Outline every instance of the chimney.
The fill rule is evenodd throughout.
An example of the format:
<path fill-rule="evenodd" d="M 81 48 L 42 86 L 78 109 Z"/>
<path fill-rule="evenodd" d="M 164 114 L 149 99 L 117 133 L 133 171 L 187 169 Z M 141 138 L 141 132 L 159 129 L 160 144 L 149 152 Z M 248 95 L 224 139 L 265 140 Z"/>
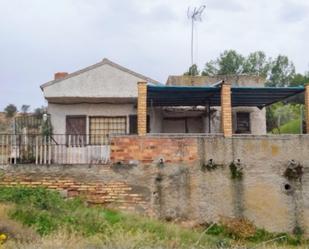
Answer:
<path fill-rule="evenodd" d="M 54 74 L 54 80 L 56 80 L 61 79 L 67 76 L 69 74 L 66 72 L 58 72 Z"/>

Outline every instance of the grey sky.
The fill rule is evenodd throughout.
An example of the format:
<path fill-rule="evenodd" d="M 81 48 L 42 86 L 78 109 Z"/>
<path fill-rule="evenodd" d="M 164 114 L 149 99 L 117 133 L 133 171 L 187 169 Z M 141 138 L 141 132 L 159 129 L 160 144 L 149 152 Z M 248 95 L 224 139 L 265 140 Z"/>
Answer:
<path fill-rule="evenodd" d="M 280 53 L 287 55 L 295 63 L 298 73 L 309 70 L 309 0 L 260 0 L 256 1 L 240 0 L 137 0 L 0 0 L 0 111 L 9 103 L 14 103 L 19 107 L 23 104 L 30 104 L 32 108 L 43 105 L 44 101 L 39 86 L 52 79 L 54 72 L 61 71 L 72 72 L 95 63 L 106 57 L 124 66 L 165 83 L 168 74 L 181 74 L 188 68 L 190 61 L 190 25 L 186 15 L 187 7 L 205 3 L 207 7 L 204 21 L 198 25 L 196 61 L 201 69 L 207 60 L 216 58 L 224 49 L 235 49 L 245 55 L 252 51 L 263 50 L 270 56 L 275 56 Z"/>

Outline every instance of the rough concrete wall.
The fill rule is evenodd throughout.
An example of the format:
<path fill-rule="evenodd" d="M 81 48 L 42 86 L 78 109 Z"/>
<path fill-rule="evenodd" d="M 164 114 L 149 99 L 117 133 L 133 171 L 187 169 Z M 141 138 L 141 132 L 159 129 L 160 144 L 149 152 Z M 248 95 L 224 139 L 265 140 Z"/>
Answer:
<path fill-rule="evenodd" d="M 145 165 L 145 163 L 154 167 L 159 167 L 157 174 L 158 178 L 157 184 L 160 207 L 159 213 L 161 217 L 169 219 L 173 217 L 193 220 L 197 222 L 205 222 L 218 221 L 221 216 L 245 217 L 253 221 L 257 226 L 266 228 L 271 231 L 292 231 L 297 225 L 309 232 L 309 219 L 307 219 L 309 212 L 309 199 L 307 198 L 309 191 L 309 156 L 307 152 L 309 148 L 309 136 L 282 136 L 278 137 L 258 136 L 243 136 L 227 139 L 217 136 L 200 138 L 182 138 L 182 144 L 187 144 L 189 149 L 184 151 L 182 146 L 171 146 L 171 143 L 177 144 L 179 140 L 171 140 L 167 137 L 155 138 L 154 137 L 139 139 L 137 137 L 123 144 L 123 152 L 120 144 L 112 150 L 112 157 L 114 161 L 120 159 L 124 162 L 128 151 L 129 159 L 136 158 L 135 163 Z M 291 159 L 298 161 L 304 168 L 304 173 L 301 184 L 292 182 L 283 175 Z M 242 180 L 232 179 L 229 165 L 237 159 L 244 168 Z M 211 171 L 201 170 L 202 165 L 206 164 L 211 158 L 218 168 Z M 156 147 L 147 149 L 147 145 L 152 146 L 160 144 L 159 152 Z M 159 166 L 157 158 L 162 158 L 164 163 Z M 190 151 L 195 151 L 194 156 L 188 157 Z M 289 190 L 285 189 L 286 185 L 290 186 Z M 167 154 L 160 154 L 163 150 Z M 130 147 L 135 149 L 130 151 Z"/>
<path fill-rule="evenodd" d="M 62 97 L 67 97 L 100 98 L 115 98 L 113 97 L 122 98 L 137 98 L 137 88 L 136 83 L 141 80 L 143 80 L 133 75 L 118 69 L 107 64 L 101 66 L 72 77 L 51 85 L 44 88 L 44 94 L 45 98 Z"/>
<path fill-rule="evenodd" d="M 168 85 L 189 86 L 206 86 L 220 81 L 223 80 L 227 83 L 232 85 L 233 86 L 246 86 L 263 87 L 265 83 L 265 78 L 259 76 L 251 75 L 219 75 L 215 76 L 169 76 L 169 77 L 166 84 Z"/>
<path fill-rule="evenodd" d="M 112 147 L 112 157 L 113 163 L 109 166 L 48 166 L 8 166 L 4 168 L 0 184 L 7 185 L 23 184 L 34 186 L 43 185 L 60 190 L 71 191 L 75 194 L 84 194 L 94 203 L 99 203 L 116 208 L 138 212 L 169 220 L 190 220 L 198 223 L 218 221 L 222 216 L 235 217 L 246 217 L 257 225 L 271 231 L 281 232 L 286 231 L 290 232 L 299 226 L 309 235 L 309 136 L 302 136 L 241 136 L 228 139 L 221 136 L 195 137 L 150 136 L 140 137 L 136 136 L 114 137 Z M 303 174 L 300 179 L 292 180 L 283 176 L 291 159 L 298 161 L 303 168 Z M 232 179 L 230 168 L 232 162 L 237 162 L 243 169 L 243 177 L 239 179 Z M 209 165 L 210 161 L 217 167 L 209 171 L 205 166 Z"/>
<path fill-rule="evenodd" d="M 309 224 L 305 214 L 308 214 L 308 200 L 307 196 L 309 191 L 307 177 L 308 179 L 309 155 L 307 152 L 309 148 L 309 136 L 261 137 L 248 136 L 243 138 L 223 139 L 205 140 L 205 161 L 212 159 L 219 165 L 224 165 L 215 175 L 223 174 L 223 177 L 217 179 L 210 187 L 216 189 L 215 194 L 217 201 L 214 206 L 221 209 L 233 216 L 243 216 L 253 221 L 257 226 L 266 228 L 271 231 L 292 231 L 298 225 L 302 227 L 308 232 Z M 293 159 L 300 162 L 304 169 L 305 173 L 303 177 L 301 187 L 287 179 L 283 176 L 289 161 Z M 231 180 L 228 166 L 232 161 L 239 159 L 244 169 L 244 174 L 242 182 Z M 214 181 L 212 177 L 203 181 L 209 184 Z M 285 189 L 286 184 L 290 185 L 292 189 L 288 190 Z M 224 193 L 225 198 L 220 197 Z M 217 191 L 220 187 L 222 191 Z M 214 211 L 209 214 L 213 215 Z M 209 204 L 213 202 L 208 201 Z"/>

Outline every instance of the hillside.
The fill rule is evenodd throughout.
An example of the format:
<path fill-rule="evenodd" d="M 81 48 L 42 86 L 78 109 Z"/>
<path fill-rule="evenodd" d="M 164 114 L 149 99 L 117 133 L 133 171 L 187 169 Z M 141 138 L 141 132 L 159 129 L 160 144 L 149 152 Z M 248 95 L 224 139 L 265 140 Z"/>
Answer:
<path fill-rule="evenodd" d="M 248 220 L 234 219 L 223 224 L 202 224 L 198 227 L 190 228 L 185 228 L 179 225 L 109 210 L 96 206 L 89 207 L 80 199 L 73 199 L 65 200 L 56 192 L 40 188 L 4 187 L 0 187 L 0 248 L 7 249 L 20 248 L 24 249 L 37 248 L 44 249 L 61 248 L 65 249 L 100 248 L 112 249 L 141 248 L 207 248 L 268 248 L 265 243 L 273 248 L 306 248 L 307 243 L 300 234 L 296 236 L 285 234 L 272 234 L 260 229 L 255 228 Z"/>

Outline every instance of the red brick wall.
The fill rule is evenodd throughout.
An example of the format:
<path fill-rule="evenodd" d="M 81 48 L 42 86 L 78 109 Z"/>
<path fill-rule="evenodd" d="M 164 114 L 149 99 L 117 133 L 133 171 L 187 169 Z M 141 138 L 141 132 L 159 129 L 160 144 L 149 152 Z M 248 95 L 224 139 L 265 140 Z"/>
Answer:
<path fill-rule="evenodd" d="M 99 204 L 116 208 L 121 210 L 134 211 L 137 206 L 145 208 L 146 213 L 151 214 L 149 209 L 149 200 L 146 200 L 144 196 L 135 191 L 134 188 L 124 181 L 111 181 L 105 183 L 101 181 L 85 182 L 69 177 L 53 177 L 34 175 L 24 173 L 20 174 L 15 172 L 11 174 L 9 172 L 0 178 L 0 186 L 15 186 L 38 187 L 44 187 L 64 192 L 67 197 L 83 196 L 87 201 L 88 203 L 95 204 Z"/>
<path fill-rule="evenodd" d="M 128 163 L 132 160 L 136 160 L 142 163 L 150 163 L 158 161 L 162 157 L 166 163 L 177 163 L 181 162 L 186 163 L 192 163 L 198 160 L 198 152 L 197 139 L 192 137 L 180 137 L 182 138 L 174 137 L 155 137 L 147 136 L 143 137 L 135 136 L 123 136 L 119 137 L 113 137 L 111 143 L 111 160 L 113 163 L 120 162 Z"/>

